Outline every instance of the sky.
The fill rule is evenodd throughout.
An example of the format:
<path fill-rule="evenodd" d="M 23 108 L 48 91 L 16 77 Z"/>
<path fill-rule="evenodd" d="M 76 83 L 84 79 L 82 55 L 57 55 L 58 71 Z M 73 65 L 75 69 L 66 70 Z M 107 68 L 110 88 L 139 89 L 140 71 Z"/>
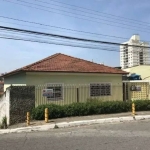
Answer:
<path fill-rule="evenodd" d="M 31 24 L 23 22 L 19 22 L 0 17 L 0 26 L 4 26 L 23 29 L 43 32 L 64 35 L 95 40 L 114 42 L 120 43 L 125 42 L 134 34 L 139 34 L 142 40 L 150 41 L 149 37 L 150 19 L 150 5 L 149 0 L 84 0 L 53 0 L 55 1 L 47 0 L 40 0 L 43 2 L 49 2 L 47 3 L 42 3 L 35 0 L 23 0 L 26 2 L 41 5 L 43 10 L 29 7 L 12 3 L 9 1 L 23 4 L 27 4 L 16 0 L 0 0 L 0 16 L 10 17 L 12 18 L 26 20 L 32 22 L 37 22 L 43 24 L 81 31 L 118 37 L 124 37 L 122 38 L 110 38 L 107 36 L 97 36 L 86 34 L 82 34 L 78 32 L 71 32 L 64 30 Z M 106 65 L 114 67 L 119 65 L 120 67 L 119 52 L 112 51 L 100 50 L 103 45 L 99 45 L 99 49 L 73 47 L 58 45 L 47 44 L 18 41 L 4 39 L 0 39 L 0 73 L 8 72 L 19 68 L 32 63 L 56 53 L 62 53 L 76 57 L 81 58 L 98 63 L 103 63 Z M 63 6 L 68 7 L 70 5 L 65 5 L 57 2 L 61 2 L 86 8 L 89 13 L 82 12 L 76 9 L 63 8 Z M 114 17 L 119 15 L 120 21 L 116 21 L 116 17 Z M 107 45 L 109 48 L 114 47 L 113 45 Z M 115 51 L 116 50 L 119 51 L 119 47 L 115 47 Z M 91 12 L 89 12 L 89 9 L 95 10 Z M 1 32 L 0 34 L 4 34 L 4 32 L 0 30 Z M 129 24 L 127 26 L 122 24 Z M 61 8 L 64 12 L 60 11 Z M 75 12 L 78 15 L 74 15 Z M 28 4 L 29 5 L 32 6 L 32 4 Z"/>

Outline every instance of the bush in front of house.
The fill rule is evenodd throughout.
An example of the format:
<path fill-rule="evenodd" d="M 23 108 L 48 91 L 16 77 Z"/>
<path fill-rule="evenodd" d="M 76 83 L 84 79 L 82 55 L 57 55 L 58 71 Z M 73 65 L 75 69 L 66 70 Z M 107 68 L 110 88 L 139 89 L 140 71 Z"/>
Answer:
<path fill-rule="evenodd" d="M 132 102 L 130 101 L 126 102 L 118 101 L 108 101 L 104 102 L 94 101 L 89 101 L 85 103 L 75 103 L 68 105 L 64 105 L 62 106 L 53 104 L 41 105 L 33 109 L 32 114 L 32 118 L 38 120 L 43 120 L 44 118 L 44 114 L 45 108 L 48 108 L 49 110 L 49 119 L 61 118 L 66 117 L 79 116 L 83 116 L 101 114 L 108 114 L 115 113 L 128 112 L 130 111 L 131 113 L 132 106 Z M 136 109 L 136 111 L 146 111 L 150 110 L 150 100 L 137 100 L 139 101 L 134 101 Z"/>
<path fill-rule="evenodd" d="M 65 117 L 64 112 L 64 108 L 62 106 L 53 104 L 48 104 L 50 105 L 41 105 L 37 107 L 32 110 L 32 119 L 41 120 L 45 119 L 44 118 L 45 110 L 45 108 L 48 108 L 49 112 L 49 118 L 60 118 Z"/>
<path fill-rule="evenodd" d="M 135 105 L 136 112 L 137 111 L 149 111 L 150 109 L 150 100 L 143 100 L 145 101 L 140 100 L 138 101 L 134 101 Z"/>

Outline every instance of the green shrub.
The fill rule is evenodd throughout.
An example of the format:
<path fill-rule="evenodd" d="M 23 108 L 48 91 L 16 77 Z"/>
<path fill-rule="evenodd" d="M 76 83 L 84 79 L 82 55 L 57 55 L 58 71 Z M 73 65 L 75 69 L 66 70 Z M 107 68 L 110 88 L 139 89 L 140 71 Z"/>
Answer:
<path fill-rule="evenodd" d="M 38 120 L 43 120 L 44 118 L 45 108 L 48 108 L 49 112 L 49 118 L 59 118 L 64 117 L 64 110 L 62 106 L 51 104 L 47 105 L 41 105 L 36 108 L 35 107 L 32 111 L 32 118 Z"/>
<path fill-rule="evenodd" d="M 140 110 L 146 111 L 150 110 L 150 100 L 146 100 L 140 101 L 142 100 L 136 100 L 138 101 L 134 101 L 135 105 L 135 110 L 138 111 L 142 111 Z"/>
<path fill-rule="evenodd" d="M 2 123 L 0 123 L 0 129 L 7 129 L 7 117 L 6 116 L 2 118 Z"/>
<path fill-rule="evenodd" d="M 89 100 L 85 103 L 75 103 L 68 105 L 61 106 L 59 105 L 51 104 L 45 105 L 41 105 L 36 108 L 33 109 L 32 114 L 32 118 L 38 120 L 43 120 L 44 118 L 44 114 L 45 108 L 48 108 L 49 110 L 49 119 L 59 118 L 75 116 L 83 116 L 101 114 L 108 114 L 115 113 L 128 112 L 130 111 L 131 113 L 132 105 L 132 101 L 125 102 L 119 101 L 106 101 L 106 102 L 94 100 L 95 101 Z M 150 100 L 137 100 L 139 101 L 134 101 L 136 111 L 146 111 L 150 110 Z"/>

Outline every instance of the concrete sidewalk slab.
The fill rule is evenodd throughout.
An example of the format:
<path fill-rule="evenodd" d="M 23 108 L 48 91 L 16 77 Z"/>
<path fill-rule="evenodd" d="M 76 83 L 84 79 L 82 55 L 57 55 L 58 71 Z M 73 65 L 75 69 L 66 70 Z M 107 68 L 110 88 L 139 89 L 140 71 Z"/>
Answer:
<path fill-rule="evenodd" d="M 135 116 L 136 121 L 137 120 L 141 120 L 150 119 L 150 115 L 143 116 L 141 115 L 139 116 Z"/>
<path fill-rule="evenodd" d="M 136 117 L 131 116 L 123 117 L 117 117 L 111 118 L 99 119 L 87 120 L 77 121 L 67 122 L 55 123 L 43 125 L 37 126 L 32 126 L 19 128 L 13 129 L 8 129 L 0 130 L 0 134 L 15 133 L 25 132 L 40 131 L 47 131 L 51 129 L 60 128 L 74 127 L 76 126 L 87 125 L 98 124 L 111 123 L 124 122 L 128 122 L 132 121 L 141 120 L 150 119 L 150 115 L 141 115 L 139 116 L 134 116 Z"/>
<path fill-rule="evenodd" d="M 128 121 L 132 121 L 133 119 L 133 117 L 131 116 L 127 117 L 120 117 L 120 122 Z"/>
<path fill-rule="evenodd" d="M 128 117 L 132 117 L 132 116 L 131 112 L 126 112 L 124 113 L 108 114 L 93 115 L 89 116 L 85 116 L 69 117 L 65 118 L 51 119 L 50 118 L 49 123 L 46 124 L 42 119 L 42 121 L 32 120 L 30 123 L 31 126 L 36 126 L 47 125 L 56 124 L 64 122 L 72 122 L 76 121 L 91 120 L 103 119 L 110 118 Z M 18 128 L 26 127 L 26 123 L 24 122 L 25 123 L 20 123 L 13 125 L 9 126 L 9 129 L 13 129 Z M 144 111 L 140 112 L 136 112 L 136 116 L 143 115 L 150 115 L 150 111 Z"/>

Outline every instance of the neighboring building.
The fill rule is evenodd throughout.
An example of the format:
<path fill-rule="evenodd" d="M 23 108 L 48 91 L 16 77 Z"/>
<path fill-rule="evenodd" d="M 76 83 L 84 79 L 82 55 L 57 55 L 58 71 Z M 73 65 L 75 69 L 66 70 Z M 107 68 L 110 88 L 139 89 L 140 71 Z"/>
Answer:
<path fill-rule="evenodd" d="M 131 81 L 123 81 L 123 91 L 124 95 L 123 93 L 124 99 L 123 97 L 124 101 L 130 100 L 128 101 L 133 100 L 150 100 L 150 92 L 149 88 L 150 84 L 149 81 L 137 80 L 131 80 L 133 81 L 129 80 Z"/>
<path fill-rule="evenodd" d="M 86 97 L 104 97 L 108 100 L 121 100 L 123 99 L 122 86 L 122 75 L 127 74 L 129 74 L 127 72 L 100 64 L 97 64 L 92 62 L 62 54 L 58 53 L 49 57 L 32 64 L 16 70 L 6 74 L 4 76 L 5 89 L 12 84 L 15 84 L 20 85 L 18 84 L 27 85 L 45 85 L 47 89 L 48 88 L 53 88 L 53 91 L 57 90 L 58 96 L 62 98 L 66 92 L 63 89 L 64 86 L 70 84 L 68 85 L 73 85 L 79 88 L 81 84 L 86 86 L 84 92 L 79 91 L 80 95 L 82 94 L 82 95 L 86 94 Z M 69 93 L 73 95 L 69 98 L 75 97 L 73 94 L 77 93 L 74 91 L 70 91 Z M 54 86 L 58 86 L 55 89 Z M 43 97 L 40 94 L 41 98 Z M 39 93 L 42 94 L 42 92 Z"/>
<path fill-rule="evenodd" d="M 125 71 L 129 72 L 131 74 L 135 74 L 140 75 L 142 80 L 150 80 L 150 65 L 142 65 L 138 66 L 135 66 L 130 68 L 122 69 Z"/>
<path fill-rule="evenodd" d="M 140 36 L 138 35 L 133 35 L 130 39 L 130 40 L 122 44 L 126 44 L 122 46 L 120 46 L 120 64 L 122 68 L 122 69 L 129 68 L 135 66 L 142 65 L 146 65 L 150 64 L 150 57 L 149 52 L 150 54 L 150 50 L 149 48 L 145 48 L 145 47 L 149 47 L 149 43 L 142 41 L 140 41 Z M 142 46 L 144 47 L 132 47 L 127 45 L 131 45 Z"/>

